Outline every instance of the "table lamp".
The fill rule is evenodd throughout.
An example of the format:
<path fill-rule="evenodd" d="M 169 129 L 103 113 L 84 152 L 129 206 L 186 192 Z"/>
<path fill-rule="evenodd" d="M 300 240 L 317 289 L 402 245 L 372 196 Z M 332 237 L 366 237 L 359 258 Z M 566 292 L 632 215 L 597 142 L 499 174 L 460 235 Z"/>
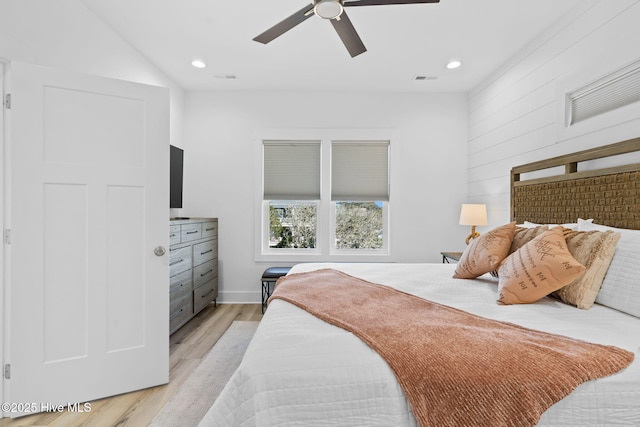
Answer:
<path fill-rule="evenodd" d="M 459 224 L 462 225 L 471 225 L 471 234 L 467 237 L 465 241 L 468 246 L 471 240 L 480 236 L 480 232 L 476 232 L 476 226 L 488 225 L 487 220 L 486 204 L 463 204 L 461 208 Z"/>

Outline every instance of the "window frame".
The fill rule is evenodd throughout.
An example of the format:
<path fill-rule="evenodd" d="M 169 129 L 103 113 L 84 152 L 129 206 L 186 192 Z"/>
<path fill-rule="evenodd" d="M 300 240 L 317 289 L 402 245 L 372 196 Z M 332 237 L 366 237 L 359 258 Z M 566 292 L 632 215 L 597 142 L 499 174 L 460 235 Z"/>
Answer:
<path fill-rule="evenodd" d="M 256 151 L 255 162 L 255 179 L 256 185 L 254 229 L 254 261 L 263 262 L 269 261 L 278 262 L 327 262 L 331 261 L 348 262 L 387 262 L 392 260 L 391 247 L 391 215 L 393 159 L 395 159 L 394 150 L 397 144 L 396 129 L 313 129 L 279 130 L 259 130 L 255 136 Z M 383 248 L 373 250 L 360 249 L 352 250 L 335 248 L 335 202 L 331 202 L 331 144 L 336 141 L 346 141 L 361 142 L 383 141 L 389 144 L 389 164 L 388 168 L 389 190 L 389 200 L 383 202 Z M 269 247 L 269 200 L 263 200 L 263 143 L 270 140 L 289 141 L 320 141 L 321 159 L 320 171 L 321 175 L 321 198 L 317 203 L 316 248 L 288 249 L 284 248 L 274 249 Z"/>

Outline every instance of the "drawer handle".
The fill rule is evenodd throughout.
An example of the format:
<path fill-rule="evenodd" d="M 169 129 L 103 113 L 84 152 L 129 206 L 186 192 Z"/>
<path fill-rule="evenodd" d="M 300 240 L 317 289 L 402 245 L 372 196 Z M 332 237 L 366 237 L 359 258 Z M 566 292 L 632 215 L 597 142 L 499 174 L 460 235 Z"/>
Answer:
<path fill-rule="evenodd" d="M 184 261 L 184 259 L 181 259 L 172 263 L 170 263 L 170 266 L 172 266 L 180 263 Z"/>
<path fill-rule="evenodd" d="M 200 255 L 203 255 L 209 253 L 213 251 L 213 249 L 210 249 L 206 251 L 200 253 Z"/>
<path fill-rule="evenodd" d="M 216 229 L 214 228 L 209 228 L 205 229 L 205 231 L 212 231 Z"/>
<path fill-rule="evenodd" d="M 211 269 L 206 272 L 201 274 L 200 277 L 202 277 L 214 271 L 215 270 Z"/>
<path fill-rule="evenodd" d="M 171 317 L 170 320 L 172 320 L 179 316 L 184 310 L 182 307 L 178 312 L 174 313 Z"/>
<path fill-rule="evenodd" d="M 186 234 L 194 234 L 199 232 L 196 230 L 192 231 L 187 231 Z"/>
<path fill-rule="evenodd" d="M 205 294 L 201 296 L 201 298 L 205 298 L 209 295 L 214 292 L 214 289 L 210 289 L 209 292 L 208 292 Z"/>
<path fill-rule="evenodd" d="M 175 233 L 171 233 L 170 236 L 171 237 L 176 237 L 176 234 Z"/>

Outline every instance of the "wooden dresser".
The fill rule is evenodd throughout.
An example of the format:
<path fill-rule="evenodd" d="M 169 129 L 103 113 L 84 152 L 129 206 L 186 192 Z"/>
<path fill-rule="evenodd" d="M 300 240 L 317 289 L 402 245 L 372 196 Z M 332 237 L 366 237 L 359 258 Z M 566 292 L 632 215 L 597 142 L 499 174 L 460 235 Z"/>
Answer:
<path fill-rule="evenodd" d="M 218 294 L 218 218 L 191 218 L 191 219 L 170 220 L 170 333 L 172 334 L 211 302 L 215 304 Z"/>

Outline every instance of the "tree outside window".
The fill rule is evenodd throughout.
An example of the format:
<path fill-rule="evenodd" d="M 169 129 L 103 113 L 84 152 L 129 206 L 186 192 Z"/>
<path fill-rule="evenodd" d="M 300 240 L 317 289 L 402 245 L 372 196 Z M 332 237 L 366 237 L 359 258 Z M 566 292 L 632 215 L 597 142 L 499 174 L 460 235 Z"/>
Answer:
<path fill-rule="evenodd" d="M 382 202 L 336 202 L 336 221 L 335 244 L 336 249 L 379 249 L 383 247 L 383 227 Z"/>
<path fill-rule="evenodd" d="M 317 205 L 313 202 L 289 201 L 271 201 L 269 204 L 270 224 L 269 237 L 269 246 L 272 248 L 316 248 L 317 213 Z"/>

